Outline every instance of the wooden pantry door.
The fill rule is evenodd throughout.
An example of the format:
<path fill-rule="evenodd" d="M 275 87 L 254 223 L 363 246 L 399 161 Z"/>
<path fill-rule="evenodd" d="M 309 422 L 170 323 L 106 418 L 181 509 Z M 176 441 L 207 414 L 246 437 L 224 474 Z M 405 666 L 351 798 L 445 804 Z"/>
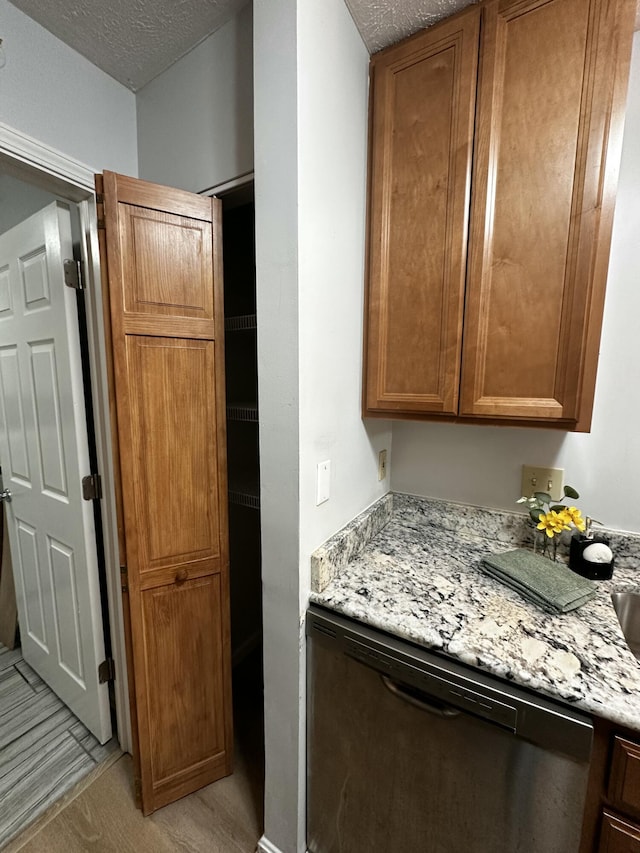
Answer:
<path fill-rule="evenodd" d="M 119 478 L 121 559 L 127 563 L 123 584 L 130 625 L 129 645 L 135 759 L 142 809 L 146 814 L 232 772 L 231 673 L 229 621 L 228 543 L 221 241 L 221 202 L 107 172 L 96 177 L 99 211 L 103 202 L 105 227 L 101 232 L 101 258 L 110 326 L 114 440 Z"/>

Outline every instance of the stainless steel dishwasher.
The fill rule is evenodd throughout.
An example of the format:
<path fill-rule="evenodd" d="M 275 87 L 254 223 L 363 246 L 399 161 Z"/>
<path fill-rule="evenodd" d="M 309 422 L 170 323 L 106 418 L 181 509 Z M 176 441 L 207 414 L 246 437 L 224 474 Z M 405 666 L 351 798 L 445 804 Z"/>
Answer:
<path fill-rule="evenodd" d="M 579 846 L 593 731 L 591 721 L 587 716 L 425 650 L 313 606 L 307 613 L 308 659 L 308 745 L 307 842 L 309 853 L 573 853 Z"/>

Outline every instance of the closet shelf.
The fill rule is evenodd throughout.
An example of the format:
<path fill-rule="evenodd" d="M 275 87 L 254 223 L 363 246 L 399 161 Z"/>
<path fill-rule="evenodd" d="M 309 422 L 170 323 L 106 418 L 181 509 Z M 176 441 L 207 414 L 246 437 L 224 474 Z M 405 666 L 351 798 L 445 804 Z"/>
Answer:
<path fill-rule="evenodd" d="M 254 509 L 260 509 L 259 482 L 246 478 L 234 477 L 230 479 L 229 486 L 228 497 L 231 504 L 242 506 Z"/>
<path fill-rule="evenodd" d="M 258 423 L 258 408 L 256 403 L 236 403 L 232 402 L 227 404 L 226 410 L 227 412 L 227 419 L 233 421 L 253 422 Z"/>
<path fill-rule="evenodd" d="M 230 490 L 228 494 L 230 504 L 241 506 L 253 509 L 260 509 L 260 500 L 259 496 L 251 495 L 246 493 L 233 490 Z"/>
<path fill-rule="evenodd" d="M 238 331 L 253 330 L 257 329 L 257 319 L 256 314 L 249 314 L 245 315 L 238 315 L 225 318 L 225 331 L 232 332 Z"/>

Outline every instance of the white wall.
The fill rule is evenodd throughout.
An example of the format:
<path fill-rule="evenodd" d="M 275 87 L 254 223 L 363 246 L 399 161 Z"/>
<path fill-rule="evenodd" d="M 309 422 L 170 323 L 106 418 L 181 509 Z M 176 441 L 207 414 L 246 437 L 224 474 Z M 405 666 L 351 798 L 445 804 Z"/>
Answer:
<path fill-rule="evenodd" d="M 252 7 L 250 2 L 226 24 L 137 93 L 139 172 L 141 178 L 197 192 L 227 181 L 253 170 L 253 102 Z"/>
<path fill-rule="evenodd" d="M 637 283 L 640 266 L 640 78 L 640 32 L 635 36 L 619 187 L 615 217 L 592 430 L 590 434 L 558 433 L 552 430 L 429 423 L 395 422 L 393 428 L 393 458 L 392 485 L 394 490 L 491 507 L 517 509 L 514 503 L 520 492 L 521 464 L 528 463 L 565 468 L 565 480 L 580 491 L 583 512 L 614 528 L 640 532 L 640 333 L 640 288 Z"/>
<path fill-rule="evenodd" d="M 40 210 L 54 200 L 56 196 L 40 188 L 24 182 L 10 175 L 0 174 L 0 234 L 2 234 L 34 213 Z"/>
<path fill-rule="evenodd" d="M 389 421 L 363 421 L 361 411 L 367 147 L 368 53 L 343 0 L 299 4 L 298 49 L 299 252 L 301 535 L 301 567 L 307 568 L 310 553 L 364 508 L 389 490 L 389 480 L 378 481 L 378 450 L 391 448 L 391 429 Z M 331 460 L 331 499 L 316 508 L 316 463 Z"/>
<path fill-rule="evenodd" d="M 304 614 L 308 601 L 311 551 L 388 489 L 388 483 L 377 481 L 377 449 L 390 446 L 390 429 L 382 422 L 364 426 L 360 414 L 366 182 L 366 126 L 368 55 L 342 0 L 256 0 L 254 7 L 255 53 L 255 148 L 259 351 L 265 639 L 266 782 L 265 839 L 285 853 L 305 850 L 305 669 Z M 331 498 L 326 504 L 315 507 L 316 464 L 326 459 L 332 462 Z"/>
<path fill-rule="evenodd" d="M 265 835 L 285 853 L 299 850 L 300 820 L 304 813 L 304 801 L 300 797 L 301 750 L 300 735 L 300 707 L 302 702 L 299 588 L 299 457 L 297 192 L 297 61 L 296 0 L 254 0 L 254 52 L 256 248 L 262 532 L 265 726 Z"/>
<path fill-rule="evenodd" d="M 107 169 L 137 175 L 137 156 L 135 95 L 18 10 L 6 0 L 0 0 L 1 36 L 7 64 L 0 72 L 0 121 L 21 132 L 97 170 Z"/>

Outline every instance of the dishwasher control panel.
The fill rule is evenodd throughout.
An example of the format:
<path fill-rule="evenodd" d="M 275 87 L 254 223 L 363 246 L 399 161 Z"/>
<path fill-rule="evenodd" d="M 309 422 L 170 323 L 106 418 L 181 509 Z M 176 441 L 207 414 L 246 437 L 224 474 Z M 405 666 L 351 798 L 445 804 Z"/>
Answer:
<path fill-rule="evenodd" d="M 450 680 L 416 667 L 391 655 L 365 645 L 349 637 L 345 643 L 344 653 L 349 656 L 395 680 L 401 685 L 406 684 L 424 693 L 426 702 L 434 699 L 441 703 L 445 703 L 461 710 L 475 715 L 515 732 L 517 727 L 517 711 L 514 707 L 460 685 Z"/>
<path fill-rule="evenodd" d="M 306 632 L 309 638 L 323 644 L 379 673 L 387 689 L 426 711 L 450 717 L 463 712 L 479 718 L 547 750 L 569 756 L 578 761 L 589 761 L 593 737 L 593 723 L 587 715 L 569 706 L 531 692 L 446 656 L 387 634 L 351 619 L 313 606 L 307 613 Z"/>

